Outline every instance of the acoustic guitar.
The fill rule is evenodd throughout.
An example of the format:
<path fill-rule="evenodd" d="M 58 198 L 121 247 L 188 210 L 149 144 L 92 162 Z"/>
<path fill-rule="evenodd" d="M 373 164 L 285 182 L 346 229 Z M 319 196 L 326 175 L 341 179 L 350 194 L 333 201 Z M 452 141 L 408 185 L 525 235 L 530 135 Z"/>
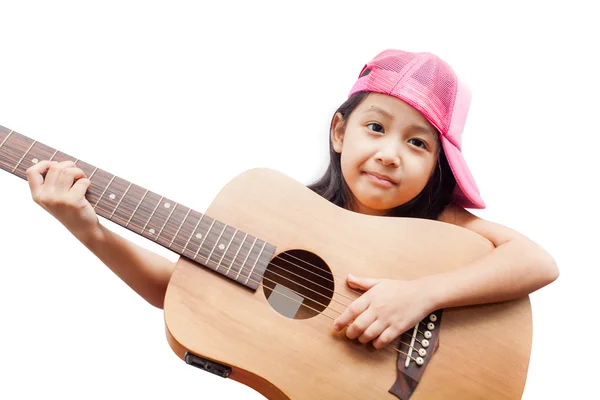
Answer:
<path fill-rule="evenodd" d="M 165 295 L 164 312 L 166 338 L 173 351 L 189 365 L 250 386 L 270 399 L 359 399 L 521 399 L 527 375 L 532 339 L 532 318 L 529 297 L 507 302 L 434 311 L 386 347 L 378 350 L 345 337 L 344 332 L 332 332 L 332 322 L 360 293 L 348 287 L 345 280 L 348 272 L 364 276 L 410 280 L 458 268 L 494 249 L 492 244 L 481 236 L 451 224 L 421 219 L 374 217 L 351 212 L 335 206 L 290 177 L 270 169 L 251 169 L 234 178 L 220 192 L 204 214 L 4 127 L 0 127 L 0 168 L 26 180 L 26 169 L 41 160 L 75 161 L 93 183 L 85 196 L 97 214 L 171 250 L 180 255 Z"/>

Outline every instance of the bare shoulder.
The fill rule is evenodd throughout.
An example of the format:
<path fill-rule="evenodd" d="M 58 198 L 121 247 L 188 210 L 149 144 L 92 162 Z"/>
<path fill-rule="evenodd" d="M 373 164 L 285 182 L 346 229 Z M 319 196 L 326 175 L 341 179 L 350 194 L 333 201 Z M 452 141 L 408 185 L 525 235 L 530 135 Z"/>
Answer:
<path fill-rule="evenodd" d="M 461 207 L 451 204 L 445 208 L 439 219 L 439 221 L 456 225 L 470 230 L 490 240 L 496 247 L 508 241 L 515 239 L 521 239 L 525 237 L 518 232 L 510 228 L 500 224 L 486 220 L 475 215 Z"/>

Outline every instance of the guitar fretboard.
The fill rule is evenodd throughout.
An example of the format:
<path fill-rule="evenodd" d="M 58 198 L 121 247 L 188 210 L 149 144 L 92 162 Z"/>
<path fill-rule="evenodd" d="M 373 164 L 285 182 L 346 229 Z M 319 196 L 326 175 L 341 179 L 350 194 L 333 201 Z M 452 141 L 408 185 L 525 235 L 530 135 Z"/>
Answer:
<path fill-rule="evenodd" d="M 184 206 L 89 164 L 4 127 L 0 125 L 0 168 L 26 180 L 26 170 L 41 160 L 61 161 L 74 161 L 92 183 L 85 196 L 98 215 L 149 239 L 189 259 L 199 263 L 252 289 L 257 288 L 275 251 L 275 246 L 201 213 Z"/>

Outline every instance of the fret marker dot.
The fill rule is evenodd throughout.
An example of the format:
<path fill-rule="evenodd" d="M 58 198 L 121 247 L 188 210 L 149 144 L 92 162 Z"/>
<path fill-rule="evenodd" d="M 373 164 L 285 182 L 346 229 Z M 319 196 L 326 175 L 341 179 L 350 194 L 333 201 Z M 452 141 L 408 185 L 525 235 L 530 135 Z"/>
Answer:
<path fill-rule="evenodd" d="M 199 233 L 195 235 L 197 237 L 195 238 L 201 239 L 202 238 L 202 234 Z"/>
<path fill-rule="evenodd" d="M 114 200 L 116 197 L 116 195 L 114 194 L 110 194 L 109 197 Z"/>
<path fill-rule="evenodd" d="M 224 244 L 221 244 L 217 247 L 221 250 L 223 250 L 225 248 Z"/>
<path fill-rule="evenodd" d="M 164 206 L 166 208 L 170 208 L 170 203 L 165 203 Z"/>
<path fill-rule="evenodd" d="M 32 158 L 32 163 L 36 164 L 40 161 L 36 158 L 34 158 L 33 160 Z"/>
<path fill-rule="evenodd" d="M 154 229 L 150 229 L 149 231 L 152 235 L 153 233 L 154 235 L 155 231 Z"/>

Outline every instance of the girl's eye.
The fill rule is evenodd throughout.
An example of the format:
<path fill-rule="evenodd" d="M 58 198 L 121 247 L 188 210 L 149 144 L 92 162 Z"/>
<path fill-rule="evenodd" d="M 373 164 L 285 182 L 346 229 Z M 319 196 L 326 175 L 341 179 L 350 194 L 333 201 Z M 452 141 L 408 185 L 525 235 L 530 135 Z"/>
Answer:
<path fill-rule="evenodd" d="M 370 129 L 376 132 L 383 133 L 383 128 L 380 124 L 376 123 L 370 123 L 366 126 Z"/>
<path fill-rule="evenodd" d="M 410 142 L 414 145 L 421 148 L 426 149 L 427 147 L 426 143 L 419 139 L 414 138 L 409 140 L 409 142 Z"/>

